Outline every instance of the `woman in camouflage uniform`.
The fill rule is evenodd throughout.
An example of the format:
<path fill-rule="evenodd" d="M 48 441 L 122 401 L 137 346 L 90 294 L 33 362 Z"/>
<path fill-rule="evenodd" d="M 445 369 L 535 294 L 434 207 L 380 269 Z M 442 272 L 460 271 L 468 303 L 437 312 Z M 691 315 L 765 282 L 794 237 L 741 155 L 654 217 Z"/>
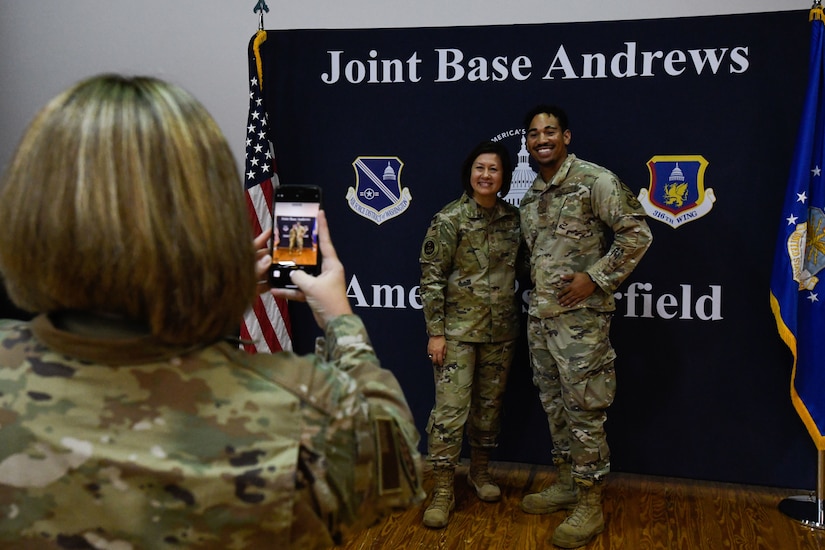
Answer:
<path fill-rule="evenodd" d="M 462 168 L 463 195 L 445 206 L 432 220 L 422 246 L 420 260 L 422 274 L 420 290 L 428 335 L 428 356 L 434 365 L 435 401 L 427 426 L 429 451 L 435 478 L 433 497 L 422 520 L 427 527 L 444 527 L 454 506 L 453 476 L 460 454 L 465 423 L 471 448 L 471 464 L 468 480 L 483 501 L 497 501 L 501 492 L 488 473 L 488 463 L 499 434 L 503 392 L 514 353 L 519 327 L 518 309 L 515 297 L 515 268 L 520 238 L 518 209 L 501 199 L 509 192 L 512 168 L 507 150 L 500 143 L 482 142 L 467 156 Z"/>
<path fill-rule="evenodd" d="M 181 89 L 150 78 L 107 76 L 88 79 L 56 97 L 36 118 L 24 136 L 0 189 L 0 269 L 14 303 L 39 315 L 30 322 L 0 321 L 0 548 L 221 549 L 326 549 L 347 530 L 368 525 L 392 506 L 407 506 L 421 499 L 417 430 L 395 376 L 380 367 L 361 320 L 353 315 L 345 291 L 344 271 L 332 245 L 323 212 L 317 217 L 324 262 L 320 277 L 297 272 L 292 279 L 302 291 L 278 291 L 283 298 L 307 299 L 326 338 L 317 354 L 303 357 L 290 353 L 247 355 L 230 339 L 253 296 L 267 267 L 266 232 L 251 246 L 252 235 L 234 158 L 216 123 L 196 100 Z"/>

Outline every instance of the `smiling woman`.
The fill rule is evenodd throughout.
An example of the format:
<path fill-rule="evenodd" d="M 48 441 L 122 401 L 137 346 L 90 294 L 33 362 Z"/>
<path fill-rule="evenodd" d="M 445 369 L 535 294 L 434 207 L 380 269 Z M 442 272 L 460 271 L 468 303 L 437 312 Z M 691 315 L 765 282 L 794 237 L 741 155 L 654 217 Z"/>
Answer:
<path fill-rule="evenodd" d="M 474 148 L 462 164 L 461 179 L 464 192 L 460 198 L 448 204 L 434 216 L 427 231 L 420 253 L 421 279 L 420 291 L 428 336 L 427 354 L 433 365 L 435 384 L 435 401 L 428 424 L 428 446 L 435 482 L 431 500 L 422 518 L 425 526 L 435 528 L 444 528 L 455 505 L 453 475 L 459 459 L 466 423 L 472 463 L 468 479 L 482 501 L 498 501 L 501 492 L 487 470 L 491 452 L 497 445 L 501 423 L 502 399 L 514 353 L 519 324 L 515 279 L 520 237 L 518 210 L 502 199 L 510 189 L 512 166 L 507 149 L 500 143 L 485 141 Z"/>
<path fill-rule="evenodd" d="M 473 190 L 472 197 L 480 206 L 487 209 L 491 208 L 495 205 L 499 191 L 501 191 L 503 182 L 503 171 L 502 163 L 498 155 L 491 153 L 484 153 L 477 156 L 471 167 L 470 184 Z M 501 195 L 506 195 L 506 192 Z"/>

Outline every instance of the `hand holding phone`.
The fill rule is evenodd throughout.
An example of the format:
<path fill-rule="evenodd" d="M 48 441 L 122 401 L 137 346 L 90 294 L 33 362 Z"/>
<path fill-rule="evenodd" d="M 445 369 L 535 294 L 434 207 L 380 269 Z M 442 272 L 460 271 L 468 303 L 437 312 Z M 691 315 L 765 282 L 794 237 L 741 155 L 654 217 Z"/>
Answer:
<path fill-rule="evenodd" d="M 320 273 L 321 253 L 318 244 L 318 214 L 321 208 L 321 189 L 316 186 L 290 185 L 276 187 L 273 199 L 273 227 L 271 256 L 272 260 L 268 275 L 269 285 L 276 288 L 297 288 L 291 280 L 291 272 L 297 270 L 313 275 Z"/>
<path fill-rule="evenodd" d="M 318 276 L 310 276 L 305 271 L 297 270 L 292 277 L 295 283 L 294 288 L 274 288 L 270 290 L 274 297 L 292 300 L 306 301 L 312 310 L 315 319 L 319 327 L 324 328 L 328 322 L 338 316 L 353 313 L 352 308 L 346 293 L 346 285 L 344 269 L 332 244 L 325 214 L 321 209 L 318 214 L 318 236 L 319 248 L 323 255 L 323 262 L 321 272 Z"/>

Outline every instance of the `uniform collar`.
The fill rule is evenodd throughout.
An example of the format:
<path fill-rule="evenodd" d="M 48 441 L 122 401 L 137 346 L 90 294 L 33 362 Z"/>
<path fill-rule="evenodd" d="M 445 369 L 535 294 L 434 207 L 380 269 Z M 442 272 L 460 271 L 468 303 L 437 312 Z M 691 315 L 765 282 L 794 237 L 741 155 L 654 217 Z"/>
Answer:
<path fill-rule="evenodd" d="M 487 210 L 482 207 L 471 197 L 464 192 L 460 200 L 462 207 L 465 216 L 472 219 L 481 219 L 485 218 L 496 219 L 500 217 L 504 214 L 503 200 L 501 200 L 498 196 L 495 204 L 492 209 Z"/>
<path fill-rule="evenodd" d="M 556 173 L 549 182 L 544 181 L 540 173 L 537 176 L 537 181 L 541 181 L 541 190 L 551 187 L 558 186 L 567 177 L 573 162 L 578 158 L 572 153 L 568 153 L 568 154 Z"/>
<path fill-rule="evenodd" d="M 190 352 L 204 345 L 187 346 L 166 343 L 151 334 L 146 326 L 122 318 L 78 312 L 55 312 L 48 314 L 40 314 L 31 321 L 31 327 L 36 338 L 53 350 L 71 357 L 90 362 L 111 365 L 141 364 L 167 360 Z"/>

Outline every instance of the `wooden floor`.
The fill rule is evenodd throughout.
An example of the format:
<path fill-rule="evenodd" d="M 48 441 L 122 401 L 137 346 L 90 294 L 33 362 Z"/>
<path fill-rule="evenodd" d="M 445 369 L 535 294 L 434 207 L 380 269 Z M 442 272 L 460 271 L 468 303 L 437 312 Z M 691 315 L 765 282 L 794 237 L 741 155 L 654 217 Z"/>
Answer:
<path fill-rule="evenodd" d="M 612 473 L 606 480 L 603 492 L 603 507 L 606 524 L 605 531 L 583 548 L 587 550 L 806 550 L 825 549 L 825 531 L 807 527 L 779 510 L 778 505 L 785 498 L 799 496 L 801 491 L 616 473 Z M 494 463 L 492 471 L 502 490 L 502 500 L 497 503 L 483 503 L 471 491 L 466 480 L 466 463 L 456 473 L 456 507 L 446 528 L 439 530 L 427 529 L 421 522 L 425 504 L 404 512 L 395 513 L 377 525 L 350 538 L 335 550 L 406 550 L 411 549 L 444 550 L 526 550 L 555 547 L 548 542 L 554 528 L 563 521 L 565 512 L 543 515 L 529 515 L 520 511 L 519 504 L 522 495 L 544 489 L 555 477 L 555 470 L 548 466 Z M 429 492 L 432 482 L 428 473 L 425 477 L 425 487 Z"/>

